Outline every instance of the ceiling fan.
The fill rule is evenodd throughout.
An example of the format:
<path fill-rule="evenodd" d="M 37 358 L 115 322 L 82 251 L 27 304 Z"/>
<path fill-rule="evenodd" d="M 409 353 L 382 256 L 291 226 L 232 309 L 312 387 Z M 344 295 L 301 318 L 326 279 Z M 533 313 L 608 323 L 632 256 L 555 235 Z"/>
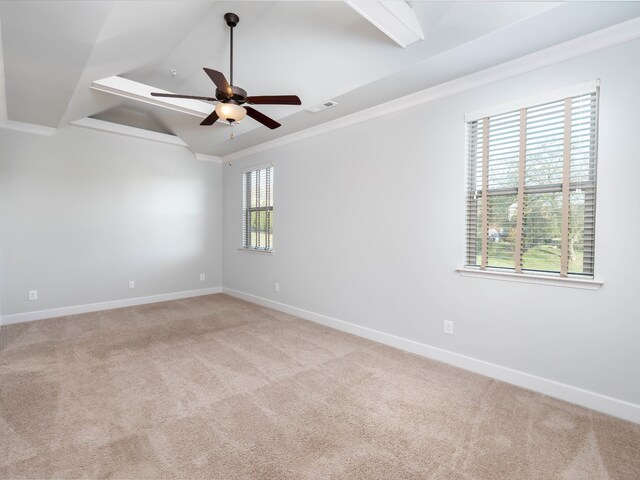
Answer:
<path fill-rule="evenodd" d="M 209 97 L 152 92 L 151 96 L 192 99 L 214 102 L 219 102 L 212 113 L 202 121 L 199 125 L 212 125 L 220 118 L 226 121 L 231 125 L 242 120 L 247 115 L 271 129 L 279 128 L 281 124 L 246 104 L 259 105 L 257 104 L 302 105 L 299 96 L 292 95 L 247 96 L 247 92 L 243 89 L 233 85 L 233 30 L 239 22 L 239 17 L 233 13 L 227 13 L 223 16 L 230 29 L 230 82 L 227 81 L 223 73 L 205 67 L 204 70 L 216 86 L 215 97 Z"/>

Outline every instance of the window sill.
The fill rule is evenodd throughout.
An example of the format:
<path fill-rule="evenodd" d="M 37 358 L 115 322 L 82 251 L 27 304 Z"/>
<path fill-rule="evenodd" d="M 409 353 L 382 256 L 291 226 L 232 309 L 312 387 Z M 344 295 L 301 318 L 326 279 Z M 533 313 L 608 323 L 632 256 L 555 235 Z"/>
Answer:
<path fill-rule="evenodd" d="M 273 255 L 275 251 L 271 250 L 265 250 L 248 248 L 240 247 L 242 248 L 238 248 L 238 250 L 243 252 L 255 254 L 266 255 Z"/>
<path fill-rule="evenodd" d="M 598 280 L 583 279 L 572 277 L 562 277 L 547 275 L 537 275 L 522 273 L 504 272 L 492 270 L 483 270 L 468 268 L 457 268 L 456 270 L 460 275 L 465 277 L 482 278 L 494 280 L 528 283 L 561 287 L 594 290 L 598 290 L 604 283 Z"/>

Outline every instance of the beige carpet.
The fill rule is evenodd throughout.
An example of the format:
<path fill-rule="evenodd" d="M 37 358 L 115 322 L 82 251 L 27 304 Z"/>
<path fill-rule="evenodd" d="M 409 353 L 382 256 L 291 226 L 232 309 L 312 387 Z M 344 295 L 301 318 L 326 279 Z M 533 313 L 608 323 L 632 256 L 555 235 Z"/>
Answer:
<path fill-rule="evenodd" d="M 640 425 L 636 425 L 406 353 L 223 295 L 210 296 L 8 326 L 0 328 L 0 478 L 81 478 L 342 479 L 611 479 L 640 480 Z"/>

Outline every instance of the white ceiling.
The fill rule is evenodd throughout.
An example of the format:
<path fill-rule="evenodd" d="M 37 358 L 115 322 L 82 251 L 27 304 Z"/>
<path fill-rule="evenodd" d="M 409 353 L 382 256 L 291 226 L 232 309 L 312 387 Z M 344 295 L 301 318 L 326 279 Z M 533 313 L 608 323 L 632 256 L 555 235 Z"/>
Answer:
<path fill-rule="evenodd" d="M 8 120 L 59 128 L 86 116 L 180 136 L 193 152 L 223 155 L 359 111 L 609 26 L 640 15 L 640 2 L 411 2 L 426 38 L 402 49 L 344 2 L 296 2 L 134 1 L 0 1 L 0 26 L 4 69 Z M 229 127 L 219 124 L 201 128 L 198 118 L 89 89 L 92 81 L 116 75 L 178 93 L 212 96 L 215 88 L 202 69 L 204 65 L 229 74 L 229 35 L 222 16 L 230 10 L 241 17 L 234 34 L 234 83 L 248 91 L 250 95 L 297 94 L 302 100 L 302 106 L 259 106 L 259 110 L 284 124 L 278 130 L 270 130 L 248 118 L 235 128 L 235 139 L 229 140 Z M 339 106 L 314 114 L 304 109 L 329 99 L 337 100 Z"/>

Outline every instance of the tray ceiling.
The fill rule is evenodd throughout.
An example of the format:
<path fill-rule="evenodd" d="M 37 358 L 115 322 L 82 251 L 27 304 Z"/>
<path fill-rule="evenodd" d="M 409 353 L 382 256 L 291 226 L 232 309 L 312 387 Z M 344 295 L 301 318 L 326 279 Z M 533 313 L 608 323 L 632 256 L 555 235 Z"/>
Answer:
<path fill-rule="evenodd" d="M 347 115 L 639 16 L 640 2 L 410 2 L 426 38 L 402 48 L 344 2 L 84 1 L 0 1 L 0 21 L 7 119 L 58 129 L 86 116 L 179 136 L 194 152 L 223 155 Z M 301 96 L 302 106 L 259 106 L 262 111 L 284 125 L 272 131 L 249 119 L 236 126 L 235 139 L 230 141 L 228 126 L 199 127 L 199 118 L 89 89 L 93 81 L 116 75 L 167 91 L 212 96 L 214 87 L 201 68 L 205 66 L 229 73 L 229 38 L 223 15 L 230 10 L 240 15 L 240 22 L 234 33 L 234 82 L 252 95 L 289 93 Z M 314 114 L 304 109 L 332 98 L 339 106 Z"/>

